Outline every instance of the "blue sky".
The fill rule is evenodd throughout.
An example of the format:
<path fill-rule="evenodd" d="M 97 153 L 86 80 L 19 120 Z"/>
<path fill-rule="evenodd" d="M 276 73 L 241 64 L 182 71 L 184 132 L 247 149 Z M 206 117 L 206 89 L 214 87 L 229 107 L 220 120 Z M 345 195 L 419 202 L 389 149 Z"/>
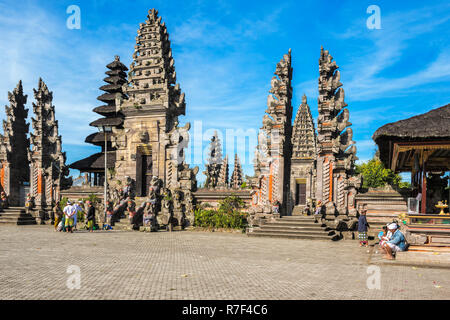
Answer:
<path fill-rule="evenodd" d="M 241 130 L 250 134 L 261 126 L 271 79 L 277 63 L 291 47 L 293 63 L 294 115 L 300 105 L 303 92 L 307 95 L 313 116 L 317 118 L 317 97 L 318 61 L 321 45 L 328 49 L 339 66 L 360 160 L 370 159 L 376 150 L 371 135 L 381 125 L 425 112 L 450 102 L 450 4 L 446 1 L 434 1 L 430 4 L 420 1 L 279 1 L 246 2 L 242 1 L 91 1 L 0 1 L 0 104 L 7 104 L 7 91 L 11 91 L 21 78 L 29 96 L 27 105 L 31 111 L 32 91 L 41 76 L 54 93 L 54 103 L 65 150 L 70 163 L 99 150 L 83 142 L 85 137 L 96 130 L 87 124 L 100 117 L 91 110 L 102 103 L 95 99 L 101 93 L 98 89 L 103 83 L 105 67 L 118 54 L 126 65 L 130 65 L 138 24 L 145 21 L 148 8 L 157 8 L 169 30 L 178 81 L 186 95 L 187 115 L 180 118 L 181 124 L 190 121 L 199 134 L 191 134 L 191 149 L 187 156 L 188 163 L 202 164 L 202 156 L 215 129 L 225 136 L 225 130 Z M 253 175 L 253 140 L 251 136 L 247 143 L 226 141 L 226 151 L 232 160 L 235 151 L 239 154 L 246 174 Z M 81 10 L 81 30 L 66 28 L 66 8 L 77 4 Z M 366 25 L 368 5 L 379 5 L 381 12 L 381 29 L 369 30 Z M 203 174 L 197 178 L 204 181 Z"/>

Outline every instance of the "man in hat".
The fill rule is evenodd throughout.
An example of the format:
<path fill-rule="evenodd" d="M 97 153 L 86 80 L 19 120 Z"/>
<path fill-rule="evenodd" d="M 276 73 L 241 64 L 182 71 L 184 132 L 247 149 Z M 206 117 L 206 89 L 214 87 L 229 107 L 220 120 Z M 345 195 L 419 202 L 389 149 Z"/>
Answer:
<path fill-rule="evenodd" d="M 403 234 L 398 228 L 398 227 L 397 223 L 393 222 L 387 226 L 388 232 L 392 233 L 391 234 L 390 240 L 386 241 L 383 245 L 382 249 L 386 252 L 385 258 L 390 260 L 394 259 L 394 255 L 396 252 L 403 251 L 406 249 L 406 242 L 405 238 Z"/>
<path fill-rule="evenodd" d="M 67 231 L 73 233 L 73 230 L 72 230 L 74 223 L 74 215 L 76 215 L 76 209 L 69 200 L 63 210 L 65 217 L 65 227 Z"/>

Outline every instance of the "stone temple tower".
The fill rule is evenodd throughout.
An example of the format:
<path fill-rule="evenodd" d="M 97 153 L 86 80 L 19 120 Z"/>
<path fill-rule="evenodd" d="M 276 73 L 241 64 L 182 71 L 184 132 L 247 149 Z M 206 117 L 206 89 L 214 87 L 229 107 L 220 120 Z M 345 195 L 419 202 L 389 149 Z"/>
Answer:
<path fill-rule="evenodd" d="M 30 144 L 28 136 L 29 124 L 25 122 L 28 115 L 28 111 L 25 107 L 27 100 L 27 95 L 23 94 L 22 82 L 20 80 L 18 84 L 12 92 L 8 92 L 8 99 L 11 106 L 5 106 L 6 116 L 6 121 L 3 122 L 4 135 L 0 135 L 0 163 L 1 161 L 0 181 L 2 190 L 8 195 L 10 204 L 14 206 L 24 205 L 23 200 L 25 199 L 24 188 L 24 184 L 28 182 L 30 173 L 27 155 Z"/>
<path fill-rule="evenodd" d="M 53 95 L 42 79 L 39 79 L 38 90 L 34 89 L 34 96 L 37 103 L 33 103 L 33 109 L 35 116 L 32 120 L 33 133 L 30 133 L 30 140 L 32 147 L 28 152 L 28 158 L 30 162 L 30 193 L 34 197 L 37 210 L 46 210 L 51 209 L 52 201 L 60 199 L 60 190 L 71 185 L 71 181 L 64 177 L 69 174 L 68 168 L 65 164 L 66 157 L 65 152 L 62 152 L 62 144 L 61 137 L 58 133 L 58 122 L 55 118 L 55 108 L 52 104 Z"/>
<path fill-rule="evenodd" d="M 155 9 L 148 10 L 147 20 L 138 27 L 135 49 L 133 55 L 133 61 L 130 66 L 128 76 L 128 83 L 123 85 L 123 93 L 129 98 L 121 100 L 117 107 L 124 116 L 122 128 L 113 128 L 112 147 L 116 149 L 116 158 L 114 172 L 109 181 L 125 181 L 128 177 L 136 181 L 136 196 L 141 197 L 146 196 L 148 192 L 148 186 L 153 176 L 160 178 L 163 182 L 165 187 L 172 189 L 181 188 L 190 184 L 181 182 L 184 178 L 192 176 L 192 171 L 184 161 L 184 149 L 188 146 L 190 124 L 188 123 L 183 127 L 178 127 L 178 115 L 185 115 L 185 99 L 179 84 L 176 84 L 176 73 L 167 29 Z"/>
<path fill-rule="evenodd" d="M 291 162 L 290 185 L 290 201 L 293 215 L 302 214 L 308 203 L 308 199 L 315 199 L 316 158 L 317 154 L 316 142 L 317 138 L 313 120 L 305 94 L 302 99 L 302 103 L 299 108 L 294 123 L 292 141 L 293 150 Z"/>
<path fill-rule="evenodd" d="M 267 108 L 266 113 L 263 118 L 263 125 L 258 135 L 258 145 L 256 149 L 254 160 L 255 176 L 252 182 L 253 194 L 252 204 L 257 212 L 263 212 L 267 213 L 271 212 L 273 204 L 277 202 L 281 204 L 280 209 L 280 214 L 287 214 L 288 210 L 290 183 L 289 174 L 292 149 L 291 145 L 292 125 L 292 91 L 291 82 L 292 78 L 291 55 L 291 49 L 287 55 L 286 53 L 276 67 L 275 75 L 271 81 L 271 87 L 267 101 Z"/>
<path fill-rule="evenodd" d="M 353 133 L 349 119 L 349 113 L 344 98 L 344 91 L 341 87 L 340 76 L 337 65 L 328 51 L 322 48 L 319 61 L 319 89 L 318 108 L 319 112 L 318 123 L 318 148 L 317 171 L 317 189 L 316 198 L 322 201 L 326 208 L 326 219 L 335 222 L 347 220 L 349 214 L 354 215 L 356 210 L 355 205 L 355 196 L 361 180 L 354 174 L 354 163 L 357 159 L 355 143 L 352 139 Z"/>

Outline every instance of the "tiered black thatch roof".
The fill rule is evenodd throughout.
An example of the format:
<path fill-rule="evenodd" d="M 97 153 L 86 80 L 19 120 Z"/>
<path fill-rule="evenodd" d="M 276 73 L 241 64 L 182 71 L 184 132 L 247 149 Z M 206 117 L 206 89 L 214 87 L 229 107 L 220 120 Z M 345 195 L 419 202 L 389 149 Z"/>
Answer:
<path fill-rule="evenodd" d="M 104 173 L 104 152 L 100 152 L 83 159 L 75 162 L 70 165 L 70 168 L 79 170 L 82 172 L 99 172 Z M 115 151 L 107 151 L 107 168 L 114 168 L 115 165 L 116 155 Z"/>
<path fill-rule="evenodd" d="M 121 98 L 126 98 L 122 90 L 122 85 L 127 83 L 126 72 L 128 69 L 124 64 L 120 62 L 120 58 L 116 56 L 114 61 L 110 63 L 106 66 L 109 70 L 104 73 L 108 76 L 104 80 L 107 84 L 100 87 L 100 90 L 106 92 L 96 98 L 106 104 L 93 109 L 95 112 L 103 116 L 89 124 L 95 127 L 105 125 L 115 127 L 120 127 L 123 123 L 123 116 L 120 112 L 116 110 L 116 98 L 119 94 Z M 69 165 L 70 168 L 77 169 L 83 172 L 92 172 L 99 171 L 100 169 L 104 170 L 104 160 L 98 159 L 102 153 L 98 153 Z M 85 142 L 100 146 L 102 147 L 102 151 L 104 151 L 105 136 L 103 132 L 96 132 L 91 134 L 86 138 Z M 108 167 L 114 167 L 115 153 L 113 150 L 108 152 Z M 108 150 L 111 150 L 111 134 L 107 133 Z M 114 154 L 114 156 L 110 156 L 109 153 Z"/>

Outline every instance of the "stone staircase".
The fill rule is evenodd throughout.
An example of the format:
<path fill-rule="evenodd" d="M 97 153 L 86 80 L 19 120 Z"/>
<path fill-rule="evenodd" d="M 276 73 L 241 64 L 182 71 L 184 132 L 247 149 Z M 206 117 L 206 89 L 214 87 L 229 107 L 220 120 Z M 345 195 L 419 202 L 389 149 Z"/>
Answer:
<path fill-rule="evenodd" d="M 113 230 L 131 231 L 133 231 L 133 225 L 130 224 L 127 218 L 123 218 L 122 221 L 118 222 L 115 222 L 113 226 Z"/>
<path fill-rule="evenodd" d="M 357 206 L 362 205 L 366 205 L 367 209 L 367 220 L 371 228 L 369 230 L 369 235 L 376 235 L 382 228 L 386 224 L 394 220 L 398 220 L 398 216 L 403 213 L 407 212 L 407 204 L 405 198 L 405 196 L 394 190 L 378 189 L 374 189 L 366 193 L 358 194 L 356 198 Z"/>
<path fill-rule="evenodd" d="M 283 216 L 265 224 L 258 228 L 254 228 L 251 232 L 247 232 L 247 235 L 251 237 L 272 237 L 294 239 L 328 240 L 339 240 L 340 236 L 320 222 L 316 222 L 313 216 Z"/>
<path fill-rule="evenodd" d="M 27 225 L 35 225 L 37 224 L 36 220 L 34 216 L 28 213 L 26 213 L 26 211 L 24 207 L 10 207 L 1 211 L 0 212 L 0 224 L 4 224 Z"/>

